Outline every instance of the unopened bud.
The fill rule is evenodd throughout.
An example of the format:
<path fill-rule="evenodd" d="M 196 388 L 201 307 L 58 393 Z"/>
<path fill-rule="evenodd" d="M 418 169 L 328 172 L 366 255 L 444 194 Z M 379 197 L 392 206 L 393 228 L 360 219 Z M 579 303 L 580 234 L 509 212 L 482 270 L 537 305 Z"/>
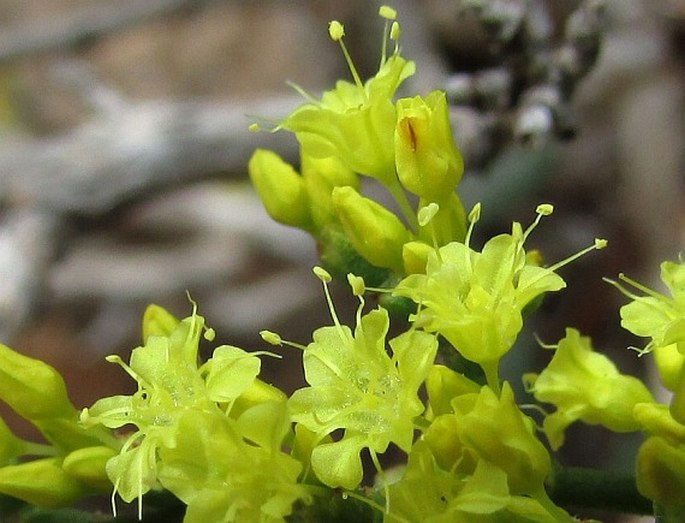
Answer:
<path fill-rule="evenodd" d="M 10 465 L 0 468 L 0 492 L 25 501 L 31 504 L 44 507 L 56 507 L 68 505 L 85 496 L 94 493 L 92 489 L 65 471 L 62 466 L 62 458 L 45 458 L 14 465 Z"/>
<path fill-rule="evenodd" d="M 685 491 L 685 452 L 679 448 L 672 446 L 663 438 L 656 436 L 651 436 L 641 445 L 636 460 L 636 481 L 638 490 L 646 497 L 665 507 L 683 504 L 682 496 Z"/>
<path fill-rule="evenodd" d="M 112 484 L 106 473 L 106 464 L 108 460 L 118 454 L 114 449 L 106 446 L 98 446 L 79 449 L 72 452 L 65 457 L 62 466 L 63 470 L 69 475 L 98 490 L 106 492 L 111 490 Z"/>
<path fill-rule="evenodd" d="M 419 97 L 401 99 L 397 103 L 397 123 L 395 131 L 395 149 L 397 173 L 402 184 L 406 189 L 429 201 L 441 202 L 453 192 L 463 172 L 463 160 L 455 144 L 449 119 L 446 98 L 443 92 L 434 91 L 425 100 Z"/>
<path fill-rule="evenodd" d="M 160 306 L 151 303 L 145 310 L 142 323 L 143 343 L 146 343 L 150 336 L 159 336 L 168 337 L 180 322 L 176 317 Z"/>
<path fill-rule="evenodd" d="M 47 418 L 68 417 L 75 414 L 76 410 L 69 399 L 63 378 L 53 367 L 39 360 L 22 355 L 4 345 L 0 344 L 0 398 L 4 401 L 16 412 L 23 417 L 31 421 Z"/>
<path fill-rule="evenodd" d="M 403 245 L 402 253 L 404 268 L 406 274 L 421 274 L 425 273 L 427 260 L 431 252 L 435 252 L 434 248 L 428 244 L 422 241 L 411 241 Z"/>
<path fill-rule="evenodd" d="M 249 176 L 267 211 L 272 218 L 284 224 L 307 229 L 311 227 L 311 219 L 309 209 L 309 200 L 302 177 L 297 173 L 295 169 L 274 152 L 262 149 L 256 149 L 248 163 Z"/>
<path fill-rule="evenodd" d="M 332 193 L 332 201 L 336 212 L 341 222 L 346 235 L 350 243 L 359 254 L 372 264 L 379 267 L 389 268 L 399 273 L 403 273 L 402 246 L 411 239 L 410 234 L 397 216 L 379 204 L 361 195 L 351 187 L 336 187 Z"/>

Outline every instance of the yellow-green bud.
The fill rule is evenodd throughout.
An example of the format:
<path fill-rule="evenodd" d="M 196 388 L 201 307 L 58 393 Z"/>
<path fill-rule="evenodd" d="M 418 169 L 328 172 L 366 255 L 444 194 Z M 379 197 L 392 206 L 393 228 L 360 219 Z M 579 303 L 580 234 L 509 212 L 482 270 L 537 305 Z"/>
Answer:
<path fill-rule="evenodd" d="M 79 449 L 72 452 L 65 457 L 62 466 L 63 470 L 68 474 L 96 490 L 103 492 L 109 492 L 112 488 L 112 484 L 106 473 L 106 464 L 109 459 L 117 455 L 117 451 L 109 447 L 103 446 L 96 446 Z"/>
<path fill-rule="evenodd" d="M 664 438 L 675 445 L 685 444 L 685 426 L 674 420 L 670 413 L 667 405 L 655 403 L 637 403 L 633 409 L 633 415 L 637 422 L 642 426 L 642 430 L 652 435 L 657 435 Z"/>
<path fill-rule="evenodd" d="M 23 417 L 31 421 L 48 418 L 75 416 L 76 410 L 69 399 L 63 378 L 53 367 L 42 361 L 19 354 L 8 347 L 0 343 L 0 398 L 4 401 L 16 412 Z"/>
<path fill-rule="evenodd" d="M 453 192 L 463 173 L 463 159 L 455 144 L 450 123 L 446 98 L 443 92 L 433 91 L 425 100 L 419 97 L 400 99 L 397 103 L 397 121 L 394 140 L 396 169 L 402 185 L 408 190 L 429 201 L 441 202 Z"/>
<path fill-rule="evenodd" d="M 317 158 L 303 153 L 301 168 L 305 186 L 309 199 L 311 217 L 315 227 L 319 230 L 337 219 L 331 201 L 331 192 L 335 186 L 349 186 L 359 189 L 360 185 L 359 176 L 349 169 L 337 157 Z"/>
<path fill-rule="evenodd" d="M 309 210 L 309 200 L 302 177 L 296 172 L 294 168 L 274 152 L 262 149 L 256 149 L 248 163 L 249 176 L 267 211 L 272 218 L 284 224 L 309 229 L 311 228 L 311 218 Z"/>
<path fill-rule="evenodd" d="M 403 272 L 402 248 L 405 243 L 411 240 L 411 235 L 396 215 L 377 203 L 364 197 L 351 187 L 335 187 L 332 193 L 332 201 L 335 210 L 350 243 L 359 254 L 372 264 L 379 267 L 389 268 L 399 273 Z"/>
<path fill-rule="evenodd" d="M 480 386 L 465 376 L 443 365 L 434 365 L 429 374 L 425 383 L 431 409 L 432 415 L 438 416 L 452 412 L 451 402 L 453 398 L 466 394 L 473 393 L 477 394 L 480 390 Z"/>
<path fill-rule="evenodd" d="M 446 414 L 438 416 L 434 419 L 422 438 L 426 443 L 430 449 L 437 463 L 443 470 L 453 471 L 457 465 L 460 473 L 470 474 L 475 467 L 477 459 L 476 455 L 468 450 L 463 444 L 459 438 L 459 419 L 454 414 Z"/>
<path fill-rule="evenodd" d="M 142 323 L 143 343 L 145 344 L 150 336 L 162 336 L 166 337 L 170 336 L 180 321 L 165 309 L 155 304 L 150 304 L 146 309 L 144 313 Z"/>
<path fill-rule="evenodd" d="M 405 274 L 424 274 L 426 270 L 426 264 L 430 253 L 436 250 L 428 244 L 422 241 L 411 241 L 403 245 L 402 254 Z"/>
<path fill-rule="evenodd" d="M 251 407 L 269 401 L 284 402 L 288 399 L 285 393 L 276 387 L 256 378 L 252 383 L 235 401 L 231 409 L 232 416 L 238 416 L 243 412 Z"/>
<path fill-rule="evenodd" d="M 457 413 L 459 437 L 463 443 L 481 458 L 494 464 L 506 472 L 510 489 L 512 494 L 526 494 L 538 492 L 551 469 L 551 461 L 547 450 L 536 435 L 533 421 L 523 414 L 518 407 L 509 383 L 505 382 L 499 397 L 487 386 L 482 388 L 473 407 L 462 411 L 454 401 Z"/>
<path fill-rule="evenodd" d="M 685 355 L 680 352 L 678 348 L 678 344 L 674 343 L 666 346 L 656 346 L 653 350 L 655 364 L 662 382 L 667 389 L 674 391 L 678 386 L 680 378 L 685 361 Z"/>
<path fill-rule="evenodd" d="M 49 507 L 55 507 L 68 505 L 85 496 L 94 493 L 92 489 L 65 471 L 62 466 L 62 458 L 47 458 L 14 465 L 10 465 L 0 468 L 0 492 L 38 506 Z"/>
<path fill-rule="evenodd" d="M 666 507 L 683 504 L 683 492 L 685 492 L 685 451 L 671 445 L 663 438 L 656 436 L 652 436 L 645 441 L 639 449 L 636 461 L 637 474 L 636 479 L 638 490 L 646 497 Z"/>

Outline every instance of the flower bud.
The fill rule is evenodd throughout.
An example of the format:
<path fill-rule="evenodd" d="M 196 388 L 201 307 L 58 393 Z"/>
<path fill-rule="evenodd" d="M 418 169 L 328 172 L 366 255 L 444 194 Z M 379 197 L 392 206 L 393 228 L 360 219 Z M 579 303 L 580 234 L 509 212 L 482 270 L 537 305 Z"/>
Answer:
<path fill-rule="evenodd" d="M 31 421 L 47 418 L 68 417 L 76 415 L 76 410 L 68 397 L 65 384 L 61 375 L 51 366 L 39 360 L 22 355 L 4 345 L 0 344 L 0 398 L 21 416 Z"/>
<path fill-rule="evenodd" d="M 62 458 L 45 458 L 14 465 L 10 465 L 0 468 L 0 492 L 25 501 L 31 504 L 44 507 L 55 507 L 68 505 L 85 496 L 94 493 L 92 489 L 65 471 L 62 466 Z"/>
<path fill-rule="evenodd" d="M 150 304 L 145 310 L 142 323 L 143 343 L 145 344 L 150 336 L 159 336 L 168 337 L 174 330 L 180 321 L 165 309 L 155 304 Z"/>
<path fill-rule="evenodd" d="M 274 152 L 262 149 L 256 149 L 248 163 L 249 176 L 267 211 L 272 218 L 284 224 L 309 229 L 311 228 L 311 218 L 309 210 L 309 200 L 302 177 L 297 173 L 295 169 Z"/>
<path fill-rule="evenodd" d="M 652 403 L 640 403 L 635 405 L 633 411 L 633 415 L 638 422 L 642 426 L 642 430 L 652 435 L 657 435 L 676 445 L 685 443 L 685 426 L 674 420 L 670 413 L 667 405 Z"/>
<path fill-rule="evenodd" d="M 334 157 L 316 158 L 302 154 L 302 175 L 310 203 L 310 212 L 315 228 L 319 230 L 337 219 L 336 215 L 331 202 L 331 192 L 335 186 L 350 186 L 358 190 L 360 185 L 358 176 Z"/>
<path fill-rule="evenodd" d="M 353 247 L 368 261 L 375 266 L 389 268 L 399 273 L 403 273 L 402 246 L 412 239 L 410 234 L 397 216 L 379 204 L 361 195 L 351 187 L 335 187 L 332 193 L 332 202 L 348 239 Z"/>
<path fill-rule="evenodd" d="M 231 414 L 237 416 L 246 410 L 256 405 L 267 402 L 284 402 L 288 399 L 285 393 L 276 387 L 256 378 L 252 383 L 235 401 L 231 409 Z"/>
<path fill-rule="evenodd" d="M 548 453 L 544 446 L 536 436 L 533 421 L 523 414 L 517 406 L 511 386 L 505 382 L 499 399 L 489 386 L 483 387 L 472 409 L 461 413 L 458 408 L 456 413 L 459 437 L 461 441 L 477 455 L 505 471 L 512 494 L 527 494 L 538 492 L 551 469 L 551 461 Z"/>
<path fill-rule="evenodd" d="M 666 346 L 657 346 L 653 348 L 654 359 L 659 376 L 664 386 L 672 392 L 677 388 L 685 361 L 685 356 L 679 351 L 678 344 L 674 343 Z"/>
<path fill-rule="evenodd" d="M 106 473 L 106 464 L 108 460 L 119 453 L 113 449 L 105 446 L 97 446 L 83 448 L 73 451 L 65 457 L 63 462 L 62 467 L 66 473 L 75 478 L 90 486 L 94 489 L 106 492 L 111 490 L 112 484 Z"/>
<path fill-rule="evenodd" d="M 479 393 L 480 386 L 465 376 L 443 365 L 434 365 L 431 370 L 425 383 L 432 414 L 436 416 L 452 412 L 451 401 L 455 397 L 470 393 Z"/>
<path fill-rule="evenodd" d="M 434 91 L 424 100 L 420 97 L 400 99 L 397 103 L 397 124 L 395 130 L 395 163 L 398 175 L 403 186 L 408 190 L 430 201 L 442 202 L 446 196 L 453 192 L 463 172 L 463 159 L 455 144 L 450 124 L 446 98 L 444 92 Z"/>
<path fill-rule="evenodd" d="M 438 465 L 444 470 L 453 471 L 458 465 L 458 471 L 464 474 L 468 474 L 472 473 L 477 461 L 477 456 L 465 448 L 458 436 L 459 432 L 459 421 L 458 417 L 452 414 L 445 414 L 439 416 L 434 419 L 422 438 L 429 447 L 434 458 Z"/>
<path fill-rule="evenodd" d="M 422 241 L 411 241 L 404 244 L 402 251 L 403 263 L 405 274 L 421 274 L 425 273 L 427 260 L 430 253 L 434 252 L 434 248 Z"/>
<path fill-rule="evenodd" d="M 683 492 L 685 492 L 685 451 L 671 445 L 663 438 L 656 436 L 651 436 L 641 445 L 636 460 L 636 466 L 637 474 L 636 479 L 638 491 L 646 497 L 665 507 L 683 504 Z"/>

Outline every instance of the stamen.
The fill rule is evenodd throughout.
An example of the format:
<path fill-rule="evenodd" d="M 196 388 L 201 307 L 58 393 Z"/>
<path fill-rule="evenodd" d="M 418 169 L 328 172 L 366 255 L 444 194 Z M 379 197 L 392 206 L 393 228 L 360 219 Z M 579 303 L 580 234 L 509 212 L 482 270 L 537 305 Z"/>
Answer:
<path fill-rule="evenodd" d="M 341 340 L 348 340 L 351 338 L 345 332 L 340 322 L 334 307 L 328 286 L 328 284 L 332 279 L 330 273 L 321 267 L 315 266 L 313 269 L 313 273 L 322 281 L 325 295 L 331 317 L 340 336 Z"/>
<path fill-rule="evenodd" d="M 113 516 L 115 519 L 117 516 L 116 497 L 118 489 L 118 486 L 120 482 L 120 479 L 116 479 L 118 480 L 115 482 L 111 497 L 110 499 Z"/>
<path fill-rule="evenodd" d="M 539 204 L 536 209 L 537 216 L 533 222 L 526 230 L 523 235 L 523 243 L 529 235 L 537 226 L 540 222 L 543 216 L 548 216 L 552 214 L 554 209 L 553 205 L 549 204 Z"/>
<path fill-rule="evenodd" d="M 138 488 L 139 490 L 137 499 L 138 507 L 138 521 L 142 521 L 142 505 L 143 491 L 142 493 L 143 488 L 142 483 L 143 483 L 142 479 L 143 473 L 143 461 L 138 459 Z"/>
<path fill-rule="evenodd" d="M 262 339 L 267 343 L 277 346 L 289 346 L 301 350 L 305 350 L 306 346 L 298 343 L 285 340 L 282 339 L 281 336 L 274 332 L 267 330 L 262 330 L 259 334 Z M 272 353 L 265 351 L 250 353 L 256 355 L 262 354 L 274 356 L 280 358 L 281 356 L 277 354 Z"/>
<path fill-rule="evenodd" d="M 343 25 L 338 21 L 334 20 L 329 23 L 329 35 L 333 41 L 337 41 L 340 45 L 353 78 L 356 85 L 361 89 L 365 96 L 364 86 L 351 58 L 351 57 L 344 43 L 343 38 L 345 34 Z"/>
<path fill-rule="evenodd" d="M 392 40 L 392 29 L 389 33 L 389 29 L 390 22 L 393 22 L 393 27 L 396 22 L 394 22 L 397 16 L 397 12 L 392 8 L 386 5 L 384 5 L 379 8 L 378 14 L 385 19 L 383 34 L 381 59 L 379 69 L 383 67 L 387 59 L 387 39 L 389 34 Z"/>
<path fill-rule="evenodd" d="M 329 35 L 333 41 L 340 41 L 345 34 L 344 27 L 338 20 L 334 20 L 329 23 Z"/>
<path fill-rule="evenodd" d="M 663 299 L 667 297 L 662 294 L 653 290 L 626 276 L 621 272 L 618 277 L 623 281 L 627 283 L 633 287 L 643 292 L 647 295 L 659 299 Z"/>
<path fill-rule="evenodd" d="M 674 300 L 643 285 L 627 277 L 623 273 L 619 273 L 619 278 L 646 294 L 646 296 L 638 295 L 630 291 L 618 282 L 607 278 L 603 278 L 604 281 L 614 286 L 623 294 L 627 297 L 637 302 L 640 302 L 661 314 L 665 314 L 672 320 L 678 318 L 678 313 L 674 310 L 673 305 Z M 643 350 L 635 347 L 629 347 L 629 349 L 634 350 L 641 356 L 653 350 L 653 340 Z M 650 297 L 657 302 L 645 299 Z"/>
<path fill-rule="evenodd" d="M 419 225 L 423 227 L 425 226 L 432 220 L 439 210 L 439 206 L 436 202 L 432 202 L 420 209 L 417 215 Z"/>
<path fill-rule="evenodd" d="M 478 202 L 473 207 L 469 213 L 467 218 L 470 224 L 474 224 L 480 220 L 481 212 L 481 204 L 482 203 Z"/>
<path fill-rule="evenodd" d="M 469 224 L 465 238 L 464 243 L 467 248 L 465 251 L 466 261 L 465 259 L 466 265 L 471 271 L 470 242 L 475 225 L 479 221 L 481 214 L 481 202 L 476 203 L 468 214 L 467 218 L 469 222 Z"/>
<path fill-rule="evenodd" d="M 134 380 L 140 384 L 144 383 L 144 380 L 126 363 L 123 360 L 119 355 L 113 354 L 114 355 L 109 355 L 104 358 L 108 362 L 117 364 L 121 366 L 125 372 L 131 376 Z"/>
<path fill-rule="evenodd" d="M 537 213 L 544 216 L 548 216 L 552 214 L 554 210 L 554 206 L 551 204 L 540 204 L 536 209 L 536 213 Z"/>
<path fill-rule="evenodd" d="M 297 92 L 301 96 L 306 99 L 310 103 L 316 105 L 320 105 L 320 102 L 317 100 L 309 93 L 303 88 L 297 84 L 287 80 L 286 84 Z M 255 125 L 257 124 L 252 124 Z"/>
<path fill-rule="evenodd" d="M 362 277 L 349 273 L 347 276 L 348 282 L 352 289 L 353 295 L 357 296 L 360 302 L 356 312 L 356 320 L 358 326 L 361 322 L 361 316 L 365 305 L 365 301 L 363 295 L 366 289 L 364 281 Z"/>
<path fill-rule="evenodd" d="M 186 345 L 191 344 L 203 326 L 203 322 L 198 321 L 197 309 L 198 309 L 197 303 L 193 300 L 191 296 L 189 291 L 186 290 L 187 298 L 192 305 L 192 309 L 191 320 L 187 336 L 185 341 Z M 168 347 L 167 349 L 167 361 L 168 359 Z"/>
<path fill-rule="evenodd" d="M 401 35 L 401 31 L 400 24 L 396 21 L 392 23 L 390 31 L 390 39 L 395 42 L 394 54 L 399 54 L 399 39 Z"/>
<path fill-rule="evenodd" d="M 645 348 L 641 349 L 637 347 L 633 346 L 629 346 L 628 349 L 634 351 L 638 353 L 638 357 L 641 357 L 653 351 L 653 342 L 650 342 Z"/>
<path fill-rule="evenodd" d="M 439 211 L 439 206 L 436 202 L 432 202 L 418 210 L 417 217 L 419 226 L 424 227 L 428 225 L 433 219 Z M 436 229 L 434 225 L 430 229 L 430 233 L 433 247 L 437 250 L 439 248 L 439 244 L 437 238 Z"/>
<path fill-rule="evenodd" d="M 539 337 L 537 333 L 534 333 L 534 337 L 536 341 L 541 348 L 550 350 L 554 350 L 558 349 L 558 344 L 550 344 L 543 342 L 541 338 Z"/>
<path fill-rule="evenodd" d="M 271 345 L 278 346 L 282 346 L 283 341 L 280 335 L 272 331 L 267 330 L 263 330 L 259 332 L 259 334 L 263 341 Z"/>
<path fill-rule="evenodd" d="M 363 278 L 350 273 L 347 276 L 348 282 L 352 289 L 353 295 L 360 297 L 365 293 L 366 289 L 365 283 Z"/>
<path fill-rule="evenodd" d="M 392 21 L 396 20 L 397 15 L 397 11 L 391 7 L 387 5 L 382 5 L 379 9 L 378 14 L 383 18 L 387 20 Z"/>
<path fill-rule="evenodd" d="M 332 277 L 328 271 L 327 271 L 323 268 L 319 266 L 315 266 L 314 268 L 313 266 L 312 272 L 316 275 L 319 280 L 325 283 L 332 281 Z"/>
<path fill-rule="evenodd" d="M 390 493 L 387 478 L 383 469 L 381 466 L 375 451 L 369 448 L 369 451 L 373 464 L 377 471 L 383 484 L 383 488 L 385 496 L 385 514 L 390 514 Z"/>
<path fill-rule="evenodd" d="M 572 262 L 586 254 L 594 250 L 600 250 L 606 247 L 608 243 L 607 240 L 603 239 L 596 238 L 592 245 L 582 250 L 577 253 L 562 260 L 547 268 L 552 271 L 554 271 Z"/>

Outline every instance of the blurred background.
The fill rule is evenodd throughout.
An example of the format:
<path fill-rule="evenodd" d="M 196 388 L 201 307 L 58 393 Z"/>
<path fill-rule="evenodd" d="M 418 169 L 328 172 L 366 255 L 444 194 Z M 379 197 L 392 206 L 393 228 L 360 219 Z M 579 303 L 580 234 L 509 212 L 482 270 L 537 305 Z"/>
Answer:
<path fill-rule="evenodd" d="M 296 142 L 285 133 L 248 133 L 247 126 L 254 121 L 276 122 L 303 101 L 285 82 L 293 81 L 315 95 L 350 74 L 338 47 L 328 39 L 327 22 L 335 17 L 346 25 L 346 42 L 363 78 L 375 72 L 380 54 L 382 22 L 376 15 L 380 2 L 317 0 L 0 0 L 0 340 L 20 352 L 49 361 L 64 374 L 76 406 L 86 406 L 102 395 L 131 392 L 133 385 L 120 369 L 103 361 L 107 353 L 127 354 L 140 343 L 140 319 L 147 303 L 159 303 L 181 317 L 190 314 L 189 292 L 220 341 L 249 349 L 264 348 L 257 332 L 269 328 L 294 341 L 307 343 L 313 330 L 329 321 L 319 282 L 309 274 L 316 261 L 315 243 L 304 234 L 271 222 L 248 183 L 245 163 L 256 146 L 272 148 L 296 164 Z M 397 0 L 404 56 L 416 61 L 418 73 L 401 91 L 411 95 L 445 88 L 451 103 L 454 129 L 468 168 L 460 191 L 466 203 L 484 202 L 479 240 L 509 229 L 512 219 L 530 223 L 538 202 L 555 203 L 555 215 L 545 220 L 529 241 L 552 263 L 590 244 L 595 236 L 609 238 L 609 247 L 561 271 L 570 288 L 547 299 L 522 339 L 531 358 L 507 362 L 512 374 L 540 369 L 550 354 L 536 349 L 533 333 L 549 344 L 558 341 L 567 325 L 581 329 L 626 372 L 646 373 L 646 363 L 625 347 L 643 344 L 619 329 L 618 309 L 626 299 L 601 279 L 623 272 L 659 289 L 658 266 L 663 259 L 677 259 L 683 245 L 684 99 L 685 1 L 679 0 Z M 565 451 L 571 464 L 607 464 L 628 470 L 636 439 L 618 444 L 594 430 L 580 442 L 571 430 Z M 264 357 L 265 378 L 291 391 L 302 382 L 298 353 L 279 361 Z M 354 304 L 342 286 L 335 293 L 343 313 Z"/>

